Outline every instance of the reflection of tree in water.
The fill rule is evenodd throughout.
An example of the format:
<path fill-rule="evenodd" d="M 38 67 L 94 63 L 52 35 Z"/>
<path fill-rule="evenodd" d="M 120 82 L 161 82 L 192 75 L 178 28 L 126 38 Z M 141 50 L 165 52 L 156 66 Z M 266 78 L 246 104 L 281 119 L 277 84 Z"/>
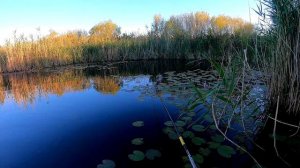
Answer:
<path fill-rule="evenodd" d="M 8 84 L 4 84 L 1 76 L 0 80 L 0 101 L 4 103 L 5 95 L 5 91 L 7 87 L 9 94 L 13 97 L 16 103 L 25 105 L 29 103 L 33 103 L 38 96 L 46 96 L 49 94 L 54 94 L 60 96 L 67 92 L 74 91 L 78 91 L 83 90 L 90 87 L 90 83 L 87 77 L 84 76 L 82 72 L 74 71 L 67 71 L 63 73 L 38 74 L 14 74 L 4 77 L 7 78 Z"/>
<path fill-rule="evenodd" d="M 67 92 L 74 91 L 81 91 L 91 87 L 91 81 L 94 81 L 94 88 L 98 91 L 105 94 L 116 94 L 122 86 L 122 82 L 115 78 L 109 77 L 114 75 L 121 76 L 130 76 L 142 74 L 148 74 L 155 75 L 170 70 L 180 70 L 185 68 L 184 64 L 178 64 L 178 61 L 155 61 L 139 62 L 133 62 L 113 65 L 113 68 L 100 69 L 99 67 L 76 69 L 67 69 L 60 71 L 50 72 L 28 73 L 9 74 L 0 76 L 0 103 L 4 103 L 5 99 L 9 97 L 14 99 L 16 103 L 25 105 L 33 102 L 40 96 L 46 96 L 50 94 L 54 94 L 60 96 Z M 144 89 L 152 92 L 149 89 Z"/>
<path fill-rule="evenodd" d="M 95 90 L 104 94 L 116 94 L 120 89 L 120 85 L 119 85 L 117 80 L 115 78 L 109 77 L 103 77 L 99 76 L 97 77 L 93 77 L 94 85 Z"/>

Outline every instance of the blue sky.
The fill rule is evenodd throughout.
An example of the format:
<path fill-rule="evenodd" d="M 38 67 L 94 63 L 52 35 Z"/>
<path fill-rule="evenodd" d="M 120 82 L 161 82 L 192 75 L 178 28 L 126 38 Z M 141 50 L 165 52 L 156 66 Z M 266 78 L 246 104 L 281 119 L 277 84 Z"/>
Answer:
<path fill-rule="evenodd" d="M 249 20 L 249 3 L 251 8 L 256 8 L 256 0 L 0 0 L 0 44 L 4 42 L 5 39 L 12 36 L 12 32 L 16 29 L 18 33 L 23 33 L 26 35 L 36 32 L 36 28 L 41 27 L 41 34 L 45 34 L 49 32 L 49 28 L 55 30 L 61 33 L 70 30 L 74 30 L 81 29 L 88 30 L 94 25 L 102 21 L 109 20 L 109 19 L 121 26 L 123 32 L 144 32 L 146 25 L 150 26 L 154 15 L 156 14 L 160 14 L 165 18 L 179 14 L 200 11 L 205 11 L 212 15 L 218 15 L 223 14 L 235 17 L 240 17 L 246 20 Z M 251 10 L 252 20 L 257 20 L 254 15 L 255 11 Z"/>

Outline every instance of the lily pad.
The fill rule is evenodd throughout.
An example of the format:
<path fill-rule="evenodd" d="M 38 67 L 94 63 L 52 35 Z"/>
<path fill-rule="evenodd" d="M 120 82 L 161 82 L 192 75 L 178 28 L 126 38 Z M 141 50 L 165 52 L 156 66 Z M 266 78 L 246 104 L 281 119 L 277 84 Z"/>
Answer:
<path fill-rule="evenodd" d="M 170 127 L 174 126 L 173 125 L 173 122 L 171 121 L 167 121 L 163 124 Z"/>
<path fill-rule="evenodd" d="M 224 137 L 220 135 L 215 135 L 210 138 L 215 142 L 216 142 L 220 143 L 224 141 Z"/>
<path fill-rule="evenodd" d="M 184 128 L 180 127 L 177 127 L 178 132 L 182 133 L 183 131 L 184 133 Z"/>
<path fill-rule="evenodd" d="M 213 119 L 211 115 L 208 114 L 204 116 L 204 119 L 208 122 L 213 122 Z"/>
<path fill-rule="evenodd" d="M 143 152 L 141 151 L 136 150 L 132 152 L 134 153 L 133 154 L 129 154 L 128 157 L 130 160 L 135 161 L 140 161 L 144 160 L 145 156 Z"/>
<path fill-rule="evenodd" d="M 193 156 L 194 161 L 199 164 L 202 164 L 204 160 L 203 156 L 199 154 L 197 154 Z"/>
<path fill-rule="evenodd" d="M 157 158 L 161 157 L 161 154 L 159 150 L 153 149 L 149 149 L 148 151 L 147 149 L 145 156 L 146 154 L 147 159 L 151 160 L 155 160 L 153 159 Z"/>
<path fill-rule="evenodd" d="M 232 147 L 225 145 L 221 145 L 223 146 L 219 146 L 217 150 L 220 155 L 226 158 L 231 158 L 232 155 L 236 154 L 236 152 Z"/>
<path fill-rule="evenodd" d="M 181 127 L 185 126 L 185 122 L 180 120 L 179 120 L 175 122 L 175 125 L 179 127 Z"/>
<path fill-rule="evenodd" d="M 135 127 L 143 127 L 144 126 L 144 122 L 142 121 L 136 121 L 131 124 Z"/>
<path fill-rule="evenodd" d="M 178 138 L 178 135 L 174 132 L 170 132 L 168 135 L 170 139 L 175 140 L 179 139 Z"/>
<path fill-rule="evenodd" d="M 209 148 L 200 148 L 199 151 L 199 153 L 205 156 L 208 156 L 211 152 Z"/>
<path fill-rule="evenodd" d="M 134 145 L 142 145 L 144 142 L 143 138 L 136 138 L 134 139 L 130 142 Z"/>
<path fill-rule="evenodd" d="M 103 159 L 102 164 L 97 165 L 97 168 L 115 168 L 116 166 L 115 162 L 111 160 L 104 160 Z"/>
<path fill-rule="evenodd" d="M 220 145 L 220 143 L 214 142 L 208 142 L 209 146 L 209 148 L 215 149 L 219 147 Z"/>
<path fill-rule="evenodd" d="M 183 117 L 181 119 L 187 122 L 193 121 L 192 120 L 192 118 L 187 116 Z"/>
<path fill-rule="evenodd" d="M 190 117 L 193 117 L 197 114 L 194 112 L 189 112 L 186 114 Z"/>
<path fill-rule="evenodd" d="M 216 128 L 216 126 L 215 125 L 211 125 L 209 128 L 213 130 L 217 129 Z"/>
<path fill-rule="evenodd" d="M 170 127 L 165 127 L 164 129 L 163 127 L 163 131 L 165 134 L 169 134 L 170 132 L 174 132 L 174 129 Z"/>
<path fill-rule="evenodd" d="M 192 141 L 195 145 L 199 145 L 198 146 L 203 144 L 204 142 L 205 144 L 205 140 L 203 138 L 195 137 L 191 139 L 193 140 Z"/>
<path fill-rule="evenodd" d="M 201 125 L 194 125 L 193 124 L 192 129 L 197 132 L 201 132 L 205 131 L 205 127 Z"/>
<path fill-rule="evenodd" d="M 186 132 L 183 132 L 182 136 L 185 138 L 194 138 L 195 136 L 193 132 L 189 131 L 184 131 Z"/>

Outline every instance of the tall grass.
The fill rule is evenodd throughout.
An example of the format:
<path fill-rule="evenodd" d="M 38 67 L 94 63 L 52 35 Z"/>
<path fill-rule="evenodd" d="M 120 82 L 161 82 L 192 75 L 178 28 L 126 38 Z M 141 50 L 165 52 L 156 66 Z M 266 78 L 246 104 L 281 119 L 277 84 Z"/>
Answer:
<path fill-rule="evenodd" d="M 42 37 L 38 35 L 36 38 L 16 35 L 3 46 L 0 50 L 0 72 L 8 72 L 38 70 L 47 67 L 54 67 L 80 63 L 81 64 L 130 60 L 165 59 L 201 59 L 209 57 L 216 57 L 224 60 L 227 55 L 234 54 L 248 44 L 255 33 L 252 25 L 238 18 L 233 18 L 226 16 L 211 17 L 206 12 L 199 12 L 195 13 L 185 14 L 173 16 L 166 20 L 159 16 L 155 16 L 151 29 L 145 34 L 140 35 L 132 34 L 120 34 L 120 28 L 115 24 L 110 21 L 102 22 L 94 26 L 88 33 L 84 31 L 75 31 L 62 34 L 58 34 L 52 31 L 48 36 Z"/>
<path fill-rule="evenodd" d="M 267 71 L 270 75 L 269 85 L 272 104 L 276 105 L 278 96 L 281 97 L 280 105 L 290 112 L 298 112 L 300 109 L 300 61 L 300 16 L 300 2 L 297 0 L 262 0 L 261 3 L 263 7 L 259 10 L 259 14 L 263 17 L 263 24 L 266 25 L 269 23 L 265 36 L 273 41 L 268 41 L 268 51 L 262 52 L 267 58 L 265 60 L 267 67 Z M 267 9 L 264 11 L 261 9 L 263 8 Z"/>

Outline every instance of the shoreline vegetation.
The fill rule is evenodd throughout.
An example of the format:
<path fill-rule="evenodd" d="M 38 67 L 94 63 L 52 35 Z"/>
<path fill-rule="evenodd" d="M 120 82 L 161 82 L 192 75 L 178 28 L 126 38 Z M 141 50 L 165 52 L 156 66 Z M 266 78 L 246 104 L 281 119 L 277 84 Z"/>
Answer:
<path fill-rule="evenodd" d="M 59 34 L 54 31 L 45 36 L 41 36 L 39 31 L 34 35 L 27 37 L 23 35 L 17 36 L 16 31 L 11 39 L 7 40 L 6 44 L 0 47 L 0 73 L 25 72 L 37 71 L 71 65 L 107 64 L 115 62 L 145 60 L 174 59 L 215 61 L 224 67 L 233 66 L 243 68 L 243 64 L 259 71 L 265 75 L 271 109 L 277 105 L 278 96 L 281 97 L 279 104 L 286 112 L 296 114 L 300 109 L 300 86 L 299 51 L 299 17 L 299 2 L 295 0 L 260 0 L 256 11 L 260 16 L 260 23 L 255 25 L 238 18 L 233 18 L 225 15 L 211 16 L 205 12 L 188 13 L 174 16 L 164 20 L 160 15 L 155 15 L 151 26 L 145 34 L 121 34 L 121 28 L 110 20 L 98 23 L 88 31 L 80 30 Z"/>
<path fill-rule="evenodd" d="M 41 37 L 38 29 L 36 35 L 30 35 L 28 38 L 23 35 L 17 36 L 15 31 L 12 39 L 7 40 L 6 44 L 0 48 L 0 73 L 39 70 L 45 68 L 53 68 L 61 66 L 76 64 L 85 64 L 124 61 L 158 59 L 185 59 L 189 60 L 198 59 L 210 59 L 213 57 L 226 62 L 227 55 L 237 54 L 239 50 L 245 48 L 251 43 L 254 49 L 254 41 L 256 33 L 253 25 L 239 18 L 233 18 L 222 15 L 215 17 L 211 17 L 207 12 L 198 12 L 173 16 L 166 20 L 159 15 L 154 16 L 154 20 L 151 29 L 144 34 L 121 34 L 119 26 L 111 21 L 105 21 L 98 24 L 91 28 L 89 32 L 83 31 L 71 31 L 63 34 L 59 34 L 51 30 L 49 35 Z"/>
<path fill-rule="evenodd" d="M 23 72 L 38 72 L 47 69 L 58 69 L 70 66 L 86 67 L 92 65 L 101 68 L 108 68 L 114 64 L 133 61 L 145 61 L 144 67 L 150 66 L 150 60 L 184 60 L 188 62 L 203 60 L 210 65 L 217 73 L 218 84 L 211 88 L 194 88 L 198 95 L 189 107 L 192 111 L 203 104 L 211 114 L 212 122 L 224 139 L 251 157 L 258 167 L 262 167 L 258 160 L 243 146 L 226 136 L 234 117 L 242 124 L 244 136 L 250 135 L 247 129 L 247 121 L 255 118 L 265 125 L 260 127 L 264 132 L 267 124 L 274 128 L 270 131 L 263 134 L 270 135 L 273 141 L 267 145 L 275 157 L 279 158 L 286 167 L 288 161 L 294 159 L 281 154 L 277 147 L 292 147 L 297 145 L 290 145 L 286 142 L 279 142 L 279 132 L 290 139 L 299 140 L 300 94 L 300 4 L 299 0 L 259 0 L 256 12 L 260 16 L 261 24 L 254 25 L 239 18 L 232 18 L 224 15 L 212 16 L 205 12 L 198 12 L 178 15 L 165 19 L 159 15 L 155 15 L 151 28 L 144 34 L 121 34 L 121 28 L 110 20 L 102 22 L 91 28 L 89 32 L 83 31 L 72 31 L 61 34 L 52 31 L 46 36 L 40 36 L 38 30 L 37 35 L 28 37 L 15 35 L 12 39 L 8 40 L 4 46 L 0 46 L 0 75 L 0 85 L 5 83 L 4 74 Z M 55 75 L 44 76 L 39 74 L 40 79 L 23 76 L 18 79 L 12 75 L 9 79 L 13 84 L 11 89 L 16 96 L 19 103 L 24 103 L 26 99 L 32 98 L 32 91 L 39 89 L 51 93 L 60 94 L 69 89 L 79 90 L 91 85 L 83 74 L 68 73 L 59 77 Z M 248 107 L 252 106 L 255 101 L 249 99 L 250 92 L 257 83 L 253 82 L 260 77 L 262 78 L 262 85 L 266 86 L 266 107 L 263 103 L 265 113 L 249 115 Z M 97 85 L 95 87 L 99 92 L 115 94 L 120 88 L 116 79 L 97 76 L 92 78 Z M 4 100 L 5 96 L 1 95 L 2 91 L 0 95 L 0 105 Z M 42 84 L 41 89 L 34 85 L 39 82 Z M 57 83 L 65 83 L 64 88 L 59 87 Z M 257 111 L 260 107 L 256 105 L 253 112 Z M 24 94 L 15 93 L 21 89 Z M 288 127 L 281 128 L 280 123 Z M 245 76 L 254 77 L 249 80 Z M 74 79 L 74 83 L 70 82 L 70 78 Z M 295 134 L 289 135 L 291 131 Z M 222 105 L 218 108 L 218 103 Z"/>

